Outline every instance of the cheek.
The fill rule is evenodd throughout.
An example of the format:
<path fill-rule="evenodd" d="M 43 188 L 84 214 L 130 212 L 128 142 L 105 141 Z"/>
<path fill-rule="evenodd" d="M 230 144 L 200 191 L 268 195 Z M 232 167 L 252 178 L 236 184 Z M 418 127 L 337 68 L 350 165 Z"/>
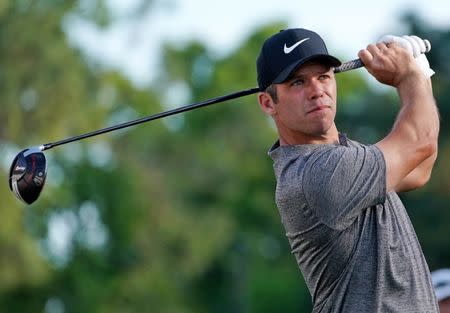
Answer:
<path fill-rule="evenodd" d="M 329 97 L 336 103 L 337 92 L 336 81 L 334 81 L 327 87 L 327 91 L 326 92 Z"/>
<path fill-rule="evenodd" d="M 286 115 L 292 114 L 297 115 L 303 112 L 303 111 L 305 107 L 305 95 L 300 91 L 292 91 L 288 94 L 290 95 L 284 94 L 283 96 L 279 97 L 278 106 L 279 104 L 279 112 Z"/>
<path fill-rule="evenodd" d="M 304 109 L 304 105 L 302 105 L 302 102 L 298 101 L 295 101 L 285 102 L 282 107 L 280 107 L 279 113 L 282 118 L 286 120 L 293 120 L 301 118 L 305 115 Z"/>

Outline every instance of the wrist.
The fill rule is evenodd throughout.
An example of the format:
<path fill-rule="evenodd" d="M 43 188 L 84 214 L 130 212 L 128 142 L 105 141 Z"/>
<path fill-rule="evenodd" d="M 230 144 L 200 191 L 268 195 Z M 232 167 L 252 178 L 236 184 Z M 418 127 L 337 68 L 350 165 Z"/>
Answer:
<path fill-rule="evenodd" d="M 398 89 L 405 89 L 414 88 L 416 85 L 421 84 L 427 84 L 427 80 L 428 80 L 419 67 L 414 63 L 416 62 L 411 62 L 410 65 L 407 70 L 404 71 L 397 79 L 395 86 Z"/>
<path fill-rule="evenodd" d="M 402 79 L 396 87 L 398 93 L 401 100 L 401 107 L 409 103 L 414 103 L 416 99 L 423 99 L 424 102 L 427 98 L 433 99 L 433 94 L 431 86 L 431 80 L 424 75 L 421 70 L 416 70 L 411 72 L 407 76 Z"/>

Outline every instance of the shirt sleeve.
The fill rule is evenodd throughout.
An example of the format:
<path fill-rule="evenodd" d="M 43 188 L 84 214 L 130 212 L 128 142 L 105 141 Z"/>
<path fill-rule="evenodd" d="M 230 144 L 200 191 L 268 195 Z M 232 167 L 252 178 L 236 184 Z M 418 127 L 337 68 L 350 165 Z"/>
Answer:
<path fill-rule="evenodd" d="M 361 145 L 353 145 L 349 147 L 337 146 L 311 154 L 305 164 L 302 186 L 306 201 L 320 221 L 330 227 L 337 229 L 343 229 L 349 226 L 359 214 L 369 207 L 384 203 L 386 195 L 386 168 L 383 153 L 374 145 L 367 146 Z"/>

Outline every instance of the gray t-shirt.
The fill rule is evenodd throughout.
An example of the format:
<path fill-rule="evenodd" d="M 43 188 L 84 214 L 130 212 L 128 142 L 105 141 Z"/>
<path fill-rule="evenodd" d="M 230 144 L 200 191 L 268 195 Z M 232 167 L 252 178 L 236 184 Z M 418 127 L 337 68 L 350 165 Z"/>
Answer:
<path fill-rule="evenodd" d="M 411 222 L 401 201 L 395 192 L 386 192 L 386 167 L 382 152 L 374 145 L 364 145 L 344 138 L 341 144 L 282 146 L 277 143 L 268 151 L 273 160 L 277 180 L 276 201 L 289 243 L 311 294 L 313 303 L 313 312 L 377 312 L 384 313 L 393 312 L 424 313 L 439 312 L 430 277 L 430 272 Z"/>

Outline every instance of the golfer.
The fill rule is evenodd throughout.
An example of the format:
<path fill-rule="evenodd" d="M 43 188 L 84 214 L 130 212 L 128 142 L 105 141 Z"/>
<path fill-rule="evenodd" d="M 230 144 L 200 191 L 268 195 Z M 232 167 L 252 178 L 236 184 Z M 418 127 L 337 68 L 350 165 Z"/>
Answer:
<path fill-rule="evenodd" d="M 258 98 L 261 109 L 274 120 L 278 133 L 278 139 L 268 153 L 273 160 L 277 182 L 276 203 L 292 250 L 312 297 L 313 312 L 409 312 L 439 312 L 427 263 L 409 217 L 397 193 L 421 187 L 429 180 L 437 154 L 439 118 L 432 90 L 430 77 L 433 73 L 424 55 L 416 52 L 424 44 L 420 38 L 413 36 L 403 38 L 390 36 L 385 40 L 369 46 L 358 54 L 368 72 L 381 83 L 395 87 L 400 99 L 400 107 L 395 123 L 387 136 L 375 144 L 367 145 L 351 140 L 338 131 L 334 121 L 336 112 L 336 83 L 333 68 L 341 64 L 339 60 L 329 54 L 323 40 L 317 33 L 304 29 L 288 29 L 275 34 L 264 42 L 257 60 L 257 77 L 260 91 Z"/>

